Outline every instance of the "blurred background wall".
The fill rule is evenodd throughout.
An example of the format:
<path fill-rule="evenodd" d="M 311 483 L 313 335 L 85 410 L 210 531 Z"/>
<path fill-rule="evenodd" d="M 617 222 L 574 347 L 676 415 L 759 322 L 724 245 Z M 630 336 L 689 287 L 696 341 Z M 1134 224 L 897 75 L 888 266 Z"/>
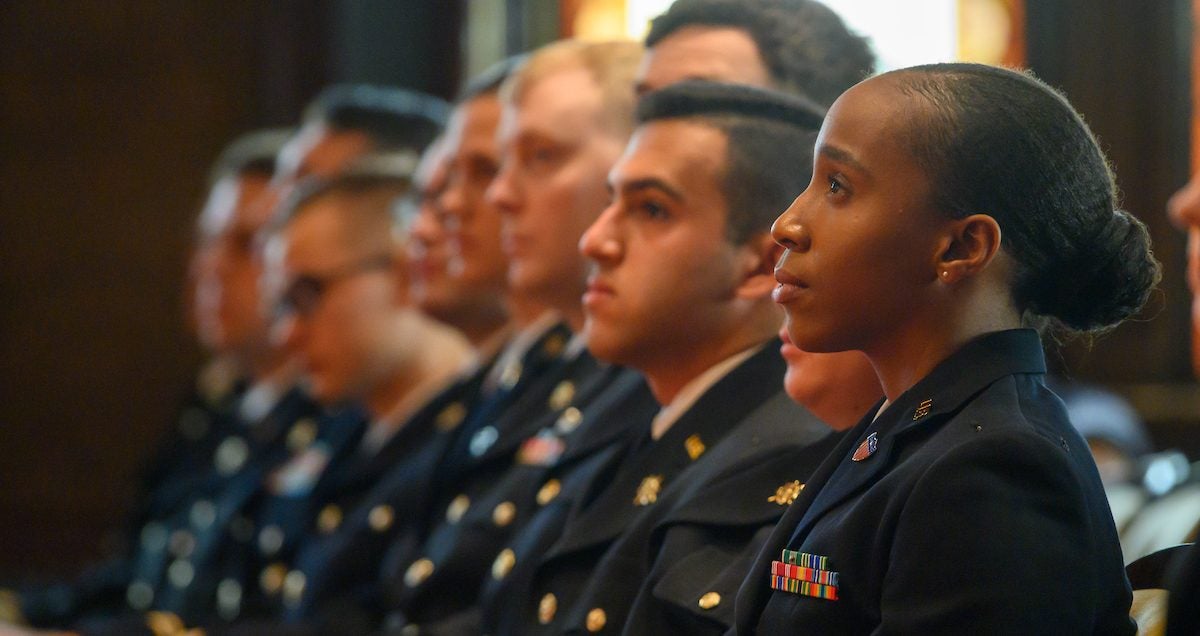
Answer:
<path fill-rule="evenodd" d="M 202 200 L 209 163 L 229 138 L 255 127 L 295 123 L 303 104 L 328 82 L 368 81 L 416 88 L 450 98 L 463 79 L 501 57 L 568 34 L 603 33 L 635 7 L 615 0 L 416 0 L 321 2 L 313 0 L 81 0 L 74 2 L 0 1 L 0 563 L 0 578 L 70 572 L 102 551 L 106 532 L 120 522 L 138 465 L 164 431 L 201 358 L 185 326 L 181 288 L 193 217 Z M 1093 127 L 1112 158 L 1128 209 L 1149 224 L 1167 275 L 1145 318 L 1093 343 L 1074 342 L 1052 356 L 1056 367 L 1073 378 L 1103 383 L 1130 398 L 1148 420 L 1158 446 L 1183 448 L 1193 460 L 1200 458 L 1200 394 L 1191 376 L 1183 237 L 1165 222 L 1164 202 L 1189 176 L 1192 79 L 1192 0 L 1134 3 L 1121 0 L 986 0 L 1007 7 L 1014 26 L 1006 46 L 1041 77 L 1064 90 Z"/>

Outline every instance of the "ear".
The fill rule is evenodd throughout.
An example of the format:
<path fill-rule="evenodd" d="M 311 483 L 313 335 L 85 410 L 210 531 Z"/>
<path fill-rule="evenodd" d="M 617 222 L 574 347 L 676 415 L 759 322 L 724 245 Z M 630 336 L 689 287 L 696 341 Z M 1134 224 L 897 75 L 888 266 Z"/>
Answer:
<path fill-rule="evenodd" d="M 739 298 L 753 300 L 769 297 L 776 284 L 774 276 L 774 267 L 782 255 L 784 248 L 773 240 L 769 234 L 764 233 L 755 235 L 736 248 L 738 252 L 738 273 L 739 278 L 736 294 Z"/>
<path fill-rule="evenodd" d="M 954 220 L 949 223 L 947 233 L 942 239 L 935 264 L 935 275 L 942 284 L 952 284 L 978 275 L 990 264 L 1000 250 L 1002 236 L 1000 227 L 993 217 L 985 214 L 974 214 L 961 219 Z"/>

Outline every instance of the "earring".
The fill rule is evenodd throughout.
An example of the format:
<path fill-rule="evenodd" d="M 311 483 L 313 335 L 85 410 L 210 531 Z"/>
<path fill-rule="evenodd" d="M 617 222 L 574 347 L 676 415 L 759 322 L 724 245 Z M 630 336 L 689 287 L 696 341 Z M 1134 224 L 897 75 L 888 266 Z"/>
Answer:
<path fill-rule="evenodd" d="M 948 270 L 943 270 L 941 273 L 942 278 L 946 278 L 950 275 L 949 274 Z"/>

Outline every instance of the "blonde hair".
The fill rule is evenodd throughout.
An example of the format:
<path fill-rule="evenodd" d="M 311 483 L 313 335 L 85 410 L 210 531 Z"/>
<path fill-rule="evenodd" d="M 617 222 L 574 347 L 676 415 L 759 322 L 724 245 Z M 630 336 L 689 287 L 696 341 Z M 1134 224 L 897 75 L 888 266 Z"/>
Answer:
<path fill-rule="evenodd" d="M 634 127 L 634 114 L 636 99 L 634 88 L 635 75 L 644 50 L 640 43 L 628 41 L 587 42 L 579 40 L 562 40 L 547 45 L 535 51 L 502 85 L 500 95 L 505 104 L 518 104 L 536 83 L 555 73 L 582 68 L 587 71 L 601 90 L 603 123 L 610 132 L 624 136 L 631 134 Z"/>

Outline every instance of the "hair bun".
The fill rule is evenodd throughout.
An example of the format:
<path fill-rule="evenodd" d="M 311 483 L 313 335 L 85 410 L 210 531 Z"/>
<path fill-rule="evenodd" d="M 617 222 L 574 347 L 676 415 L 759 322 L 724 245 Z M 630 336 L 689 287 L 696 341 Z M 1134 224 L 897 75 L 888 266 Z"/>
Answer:
<path fill-rule="evenodd" d="M 1042 277 L 1041 289 L 1032 290 L 1030 309 L 1037 313 L 1055 318 L 1068 328 L 1079 331 L 1091 331 L 1113 326 L 1140 311 L 1162 276 L 1160 265 L 1152 255 L 1149 233 L 1144 223 L 1124 210 L 1116 209 L 1091 240 L 1080 242 L 1074 254 L 1064 255 L 1054 264 L 1060 275 Z"/>

